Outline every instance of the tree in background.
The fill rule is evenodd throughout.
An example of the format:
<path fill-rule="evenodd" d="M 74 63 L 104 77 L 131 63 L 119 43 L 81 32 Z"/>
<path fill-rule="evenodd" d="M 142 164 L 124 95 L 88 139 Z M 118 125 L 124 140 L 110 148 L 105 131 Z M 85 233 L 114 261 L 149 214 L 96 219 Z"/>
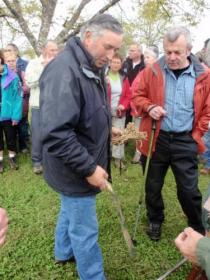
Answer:
<path fill-rule="evenodd" d="M 6 26 L 11 34 L 11 39 L 13 40 L 19 36 L 25 36 L 37 55 L 39 55 L 43 45 L 50 33 L 58 33 L 53 37 L 57 42 L 58 44 L 62 44 L 67 41 L 68 38 L 79 33 L 80 27 L 87 19 L 83 14 L 89 10 L 91 10 L 88 19 L 92 18 L 98 13 L 103 13 L 120 1 L 121 0 L 102 1 L 102 4 L 96 3 L 100 1 L 91 0 L 71 1 L 49 0 L 10 0 L 0 0 L 0 16 L 1 20 L 0 25 L 1 29 Z M 62 16 L 65 12 L 65 5 L 68 10 L 66 17 Z M 94 4 L 95 2 L 94 8 L 90 8 L 89 4 Z M 72 1 L 72 5 L 68 3 Z M 60 13 L 60 16 L 55 15 Z M 57 31 L 60 25 L 59 32 Z"/>
<path fill-rule="evenodd" d="M 132 9 L 136 12 L 135 19 L 131 19 L 125 16 L 123 22 L 126 35 L 125 37 L 128 44 L 132 41 L 137 39 L 140 43 L 148 46 L 153 45 L 159 45 L 162 40 L 163 35 L 168 26 L 174 24 L 179 24 L 191 27 L 195 26 L 199 23 L 201 18 L 206 10 L 209 9 L 209 5 L 208 0 L 184 0 L 180 1 L 176 0 L 142 0 L 138 1 L 133 1 L 135 8 Z"/>
<path fill-rule="evenodd" d="M 125 53 L 126 48 L 133 40 L 138 41 L 142 44 L 148 45 L 159 44 L 162 40 L 162 36 L 168 26 L 175 23 L 180 22 L 184 25 L 194 26 L 198 24 L 206 9 L 209 9 L 209 0 L 137 0 L 79 0 L 75 1 L 55 0 L 0 0 L 0 41 L 2 37 L 2 45 L 5 45 L 5 29 L 10 42 L 20 38 L 25 37 L 37 55 L 39 55 L 42 47 L 47 38 L 54 39 L 61 45 L 65 43 L 68 38 L 79 33 L 80 28 L 86 21 L 94 16 L 98 13 L 103 13 L 109 10 L 109 12 L 120 19 L 124 26 L 125 32 L 125 44 L 122 53 Z"/>

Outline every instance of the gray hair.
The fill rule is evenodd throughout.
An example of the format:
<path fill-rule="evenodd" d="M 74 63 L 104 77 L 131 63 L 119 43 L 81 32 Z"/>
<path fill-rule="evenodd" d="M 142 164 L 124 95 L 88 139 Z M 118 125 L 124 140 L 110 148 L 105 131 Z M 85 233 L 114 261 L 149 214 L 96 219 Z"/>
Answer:
<path fill-rule="evenodd" d="M 19 54 L 19 50 L 16 44 L 12 43 L 8 43 L 10 44 L 7 44 L 6 48 L 7 50 L 7 47 L 11 47 L 13 50 L 13 51 L 17 53 L 18 56 Z"/>
<path fill-rule="evenodd" d="M 185 37 L 187 44 L 187 46 L 190 50 L 192 47 L 192 41 L 190 31 L 185 27 L 180 26 L 177 26 L 169 28 L 165 34 L 164 39 L 167 39 L 168 41 L 173 43 L 174 42 L 182 35 Z"/>
<path fill-rule="evenodd" d="M 80 33 L 81 38 L 83 41 L 86 32 L 88 31 L 92 32 L 97 38 L 100 34 L 101 36 L 102 31 L 107 30 L 111 31 L 117 34 L 122 34 L 123 32 L 122 26 L 115 18 L 108 14 L 99 14 L 90 20 L 81 28 Z"/>
<path fill-rule="evenodd" d="M 142 48 L 141 44 L 140 44 L 136 42 L 131 42 L 133 43 L 129 44 L 129 48 L 131 46 L 136 46 L 139 51 L 142 52 Z"/>
<path fill-rule="evenodd" d="M 158 58 L 159 54 L 159 50 L 157 46 L 153 45 L 152 46 L 148 46 L 145 50 L 145 52 L 152 52 L 154 54 L 155 58 Z"/>
<path fill-rule="evenodd" d="M 49 46 L 48 45 L 52 43 L 53 44 L 58 45 L 56 41 L 51 39 L 47 40 L 43 46 L 43 49 L 45 49 Z"/>
<path fill-rule="evenodd" d="M 205 40 L 204 43 L 204 48 L 207 48 L 210 44 L 210 38 L 209 38 Z"/>

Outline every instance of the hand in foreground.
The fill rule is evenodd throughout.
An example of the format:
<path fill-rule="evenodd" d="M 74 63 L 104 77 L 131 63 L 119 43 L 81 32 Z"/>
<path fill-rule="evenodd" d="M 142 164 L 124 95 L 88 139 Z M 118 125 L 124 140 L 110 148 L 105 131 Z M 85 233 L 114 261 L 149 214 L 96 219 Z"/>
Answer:
<path fill-rule="evenodd" d="M 101 190 L 105 190 L 107 186 L 106 181 L 108 179 L 108 175 L 106 171 L 101 167 L 98 165 L 96 168 L 96 169 L 92 175 L 88 177 L 86 177 L 87 180 L 89 184 L 90 184 L 101 189 Z"/>
<path fill-rule="evenodd" d="M 166 111 L 160 106 L 155 106 L 153 109 L 152 107 L 155 105 L 150 105 L 152 106 L 149 106 L 148 110 L 150 117 L 156 120 L 159 120 L 160 118 L 165 116 L 166 115 Z M 150 109 L 151 107 L 152 109 Z"/>
<path fill-rule="evenodd" d="M 175 244 L 182 254 L 190 261 L 195 264 L 199 264 L 198 263 L 196 256 L 196 252 L 197 244 L 200 239 L 204 237 L 203 235 L 199 233 L 192 229 L 193 228 L 187 227 L 189 228 L 184 229 L 184 231 L 178 235 L 176 239 L 175 240 Z"/>
<path fill-rule="evenodd" d="M 117 136 L 122 135 L 122 130 L 118 128 L 114 127 L 112 127 L 112 136 Z"/>
<path fill-rule="evenodd" d="M 0 246 L 4 244 L 6 236 L 6 234 L 8 227 L 8 219 L 7 214 L 5 209 L 1 208 L 0 209 Z"/>

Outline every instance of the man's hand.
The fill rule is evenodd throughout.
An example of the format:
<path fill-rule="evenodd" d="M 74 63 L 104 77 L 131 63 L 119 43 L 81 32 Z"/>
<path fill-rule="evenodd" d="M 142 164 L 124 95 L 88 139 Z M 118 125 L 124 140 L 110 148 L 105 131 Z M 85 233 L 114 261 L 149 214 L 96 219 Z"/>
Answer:
<path fill-rule="evenodd" d="M 152 105 L 148 107 L 148 112 L 150 113 L 148 113 L 152 119 L 159 120 L 160 120 L 160 118 L 165 116 L 166 115 L 166 111 L 160 106 L 156 106 L 153 108 L 152 107 L 155 105 Z M 151 107 L 152 109 L 150 109 Z"/>
<path fill-rule="evenodd" d="M 117 136 L 122 135 L 122 130 L 118 128 L 114 127 L 112 127 L 112 136 Z"/>
<path fill-rule="evenodd" d="M 101 189 L 101 190 L 105 190 L 107 186 L 106 185 L 106 180 L 108 179 L 108 175 L 106 171 L 101 167 L 98 165 L 96 168 L 95 172 L 91 175 L 92 176 L 86 177 L 86 178 L 89 184 L 90 184 Z"/>
<path fill-rule="evenodd" d="M 4 244 L 7 230 L 8 228 L 8 219 L 7 214 L 5 209 L 1 208 L 0 209 L 0 246 Z"/>
<path fill-rule="evenodd" d="M 17 126 L 18 125 L 18 121 L 12 121 L 12 126 Z"/>
<path fill-rule="evenodd" d="M 192 229 L 193 228 L 187 227 L 183 232 L 179 234 L 175 240 L 175 244 L 180 251 L 187 259 L 193 263 L 198 264 L 198 262 L 196 256 L 196 252 L 197 244 L 200 239 L 204 237 L 204 236 Z"/>
<path fill-rule="evenodd" d="M 123 112 L 125 109 L 126 108 L 122 105 L 119 105 L 117 108 L 117 117 L 120 118 L 122 117 Z"/>
<path fill-rule="evenodd" d="M 124 111 L 125 109 L 125 107 L 124 106 L 120 104 L 119 106 L 118 104 L 117 110 Z"/>

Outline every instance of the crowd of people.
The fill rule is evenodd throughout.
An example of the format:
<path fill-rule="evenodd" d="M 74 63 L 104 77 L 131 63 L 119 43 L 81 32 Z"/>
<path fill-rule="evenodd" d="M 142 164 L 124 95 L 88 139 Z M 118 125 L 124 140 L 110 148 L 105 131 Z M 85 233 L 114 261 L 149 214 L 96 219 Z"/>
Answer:
<path fill-rule="evenodd" d="M 144 172 L 146 164 L 152 125 L 155 120 L 156 126 L 151 157 L 145 187 L 148 224 L 147 234 L 152 241 L 158 241 L 161 237 L 161 227 L 164 220 L 164 202 L 161 194 L 167 170 L 170 166 L 176 179 L 177 196 L 190 227 L 177 237 L 176 244 L 180 251 L 192 261 L 200 264 L 205 270 L 210 280 L 210 272 L 207 268 L 210 252 L 210 240 L 204 236 L 206 228 L 202 220 L 202 197 L 198 187 L 198 160 L 204 160 L 206 165 L 203 170 L 203 174 L 210 174 L 209 141 L 210 103 L 210 77 L 209 64 L 210 40 L 206 41 L 203 50 L 196 55 L 192 55 L 192 43 L 189 30 L 184 27 L 173 27 L 167 30 L 163 39 L 164 56 L 160 57 L 157 46 L 147 46 L 143 53 L 141 46 L 134 42 L 128 47 L 128 55 L 125 60 L 118 52 L 123 42 L 123 30 L 121 24 L 109 14 L 96 16 L 82 27 L 80 36 L 69 39 L 63 51 L 59 52 L 58 45 L 52 40 L 47 41 L 43 48 L 41 56 L 28 62 L 21 58 L 17 47 L 10 43 L 0 54 L 0 80 L 1 84 L 0 101 L 0 173 L 3 173 L 4 138 L 7 145 L 9 163 L 12 169 L 18 169 L 17 158 L 18 152 L 29 153 L 29 141 L 31 137 L 31 155 L 33 171 L 36 175 L 43 174 L 46 181 L 60 196 L 61 205 L 55 232 L 55 261 L 59 264 L 75 260 L 80 280 L 107 280 L 104 272 L 102 255 L 98 241 L 98 226 L 96 212 L 96 195 L 107 187 L 107 180 L 111 180 L 111 157 L 113 157 L 115 168 L 125 169 L 125 144 L 110 146 L 112 134 L 119 134 L 129 121 L 133 121 L 137 129 L 147 132 L 147 138 L 141 144 L 137 141 L 132 163 L 138 163 Z M 0 245 L 4 242 L 8 220 L 4 210 L 0 208 Z M 27 120 L 30 110 L 31 120 Z M 202 250 L 204 243 L 207 250 Z M 199 258 L 195 257 L 198 250 Z"/>

